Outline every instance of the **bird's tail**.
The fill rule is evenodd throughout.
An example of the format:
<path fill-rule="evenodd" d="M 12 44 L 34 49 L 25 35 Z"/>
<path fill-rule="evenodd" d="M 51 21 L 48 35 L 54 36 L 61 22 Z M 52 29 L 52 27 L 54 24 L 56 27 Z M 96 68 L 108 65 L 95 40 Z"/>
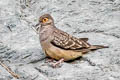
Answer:
<path fill-rule="evenodd" d="M 87 54 L 85 53 L 92 51 L 99 49 L 106 48 L 110 48 L 108 46 L 96 45 L 90 45 L 90 47 L 86 49 L 75 50 L 78 51 L 83 52 L 83 54 Z"/>
<path fill-rule="evenodd" d="M 89 49 L 91 50 L 95 50 L 104 48 L 108 48 L 108 46 L 96 45 L 91 45 Z"/>

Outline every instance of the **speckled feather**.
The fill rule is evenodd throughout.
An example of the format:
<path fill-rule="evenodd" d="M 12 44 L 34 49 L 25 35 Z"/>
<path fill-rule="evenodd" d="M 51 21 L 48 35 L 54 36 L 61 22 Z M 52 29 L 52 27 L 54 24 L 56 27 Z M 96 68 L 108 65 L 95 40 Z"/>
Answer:
<path fill-rule="evenodd" d="M 72 36 L 65 32 L 57 29 L 55 29 L 53 33 L 54 38 L 51 42 L 52 44 L 60 48 L 67 50 L 76 50 L 85 48 L 89 48 L 90 46 L 90 44 L 89 44 L 85 41 L 81 39 L 75 38 L 77 37 Z"/>

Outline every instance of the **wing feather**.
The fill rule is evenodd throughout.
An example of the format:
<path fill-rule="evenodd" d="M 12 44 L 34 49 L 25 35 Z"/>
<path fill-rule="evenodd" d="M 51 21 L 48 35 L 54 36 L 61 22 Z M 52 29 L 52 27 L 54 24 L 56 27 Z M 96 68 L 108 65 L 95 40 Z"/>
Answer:
<path fill-rule="evenodd" d="M 68 33 L 58 30 L 57 30 L 53 32 L 53 36 L 54 36 L 53 40 L 51 42 L 52 44 L 60 48 L 68 50 L 77 50 L 85 48 L 89 48 L 90 46 L 87 42 L 81 39 L 79 39 L 68 34 Z"/>

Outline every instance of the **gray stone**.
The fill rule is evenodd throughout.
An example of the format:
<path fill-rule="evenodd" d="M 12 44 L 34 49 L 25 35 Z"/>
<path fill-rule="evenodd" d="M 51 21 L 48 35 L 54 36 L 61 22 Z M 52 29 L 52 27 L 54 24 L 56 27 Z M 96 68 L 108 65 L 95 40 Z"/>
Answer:
<path fill-rule="evenodd" d="M 4 65 L 5 63 L 9 68 L 20 76 L 20 80 L 120 80 L 120 25 L 120 0 L 0 0 L 0 61 L 3 61 Z M 31 27 L 37 23 L 40 15 L 44 14 L 48 13 L 52 15 L 55 21 L 55 25 L 60 29 L 63 30 L 68 33 L 77 37 L 88 37 L 89 41 L 88 42 L 95 45 L 95 44 L 106 45 L 110 47 L 106 49 L 101 49 L 93 52 L 89 52 L 89 54 L 84 55 L 83 58 L 70 62 L 66 62 L 62 63 L 59 67 L 55 68 L 51 67 L 51 66 L 53 62 L 47 63 L 46 62 L 46 58 L 44 53 L 43 52 L 39 43 L 39 36 L 35 33 Z M 17 79 L 13 77 L 1 66 L 0 67 L 0 80 L 17 80 Z"/>

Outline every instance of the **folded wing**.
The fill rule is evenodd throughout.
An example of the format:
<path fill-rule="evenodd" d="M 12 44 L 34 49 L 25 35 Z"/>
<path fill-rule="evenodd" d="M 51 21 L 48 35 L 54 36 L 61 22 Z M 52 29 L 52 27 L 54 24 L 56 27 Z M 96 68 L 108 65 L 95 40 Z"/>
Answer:
<path fill-rule="evenodd" d="M 62 49 L 69 50 L 81 50 L 79 49 L 83 50 L 81 49 L 86 49 L 90 47 L 90 46 L 86 41 L 89 39 L 85 38 L 79 38 L 79 39 L 70 35 L 65 32 L 58 30 L 57 30 L 53 32 L 53 36 L 54 36 L 53 40 L 51 42 L 53 45 Z"/>

